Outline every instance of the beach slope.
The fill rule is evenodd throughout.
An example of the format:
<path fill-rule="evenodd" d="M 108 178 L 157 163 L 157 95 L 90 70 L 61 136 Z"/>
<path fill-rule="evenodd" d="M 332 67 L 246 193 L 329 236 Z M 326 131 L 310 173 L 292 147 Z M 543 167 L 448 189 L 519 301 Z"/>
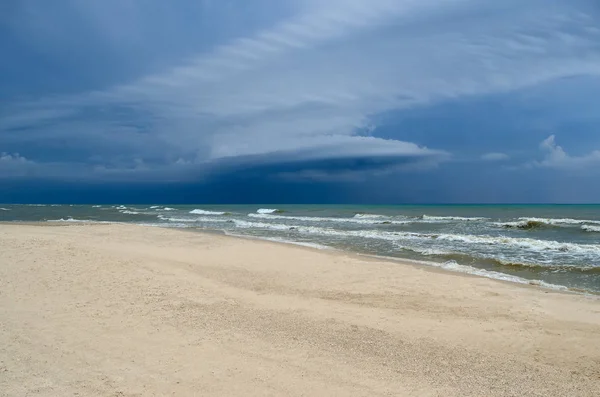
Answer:
<path fill-rule="evenodd" d="M 600 396 L 600 303 L 597 298 L 558 292 L 434 270 L 429 268 L 337 252 L 320 251 L 295 246 L 177 230 L 127 225 L 82 225 L 56 226 L 0 224 L 0 396 L 321 396 Z"/>

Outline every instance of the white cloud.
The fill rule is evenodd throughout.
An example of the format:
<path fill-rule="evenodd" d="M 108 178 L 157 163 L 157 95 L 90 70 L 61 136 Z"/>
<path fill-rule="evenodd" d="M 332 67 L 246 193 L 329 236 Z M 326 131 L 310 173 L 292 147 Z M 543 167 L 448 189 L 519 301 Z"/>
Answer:
<path fill-rule="evenodd" d="M 533 165 L 539 167 L 545 167 L 559 169 L 586 169 L 590 167 L 600 167 L 600 150 L 595 150 L 587 154 L 580 156 L 574 156 L 570 155 L 560 146 L 556 142 L 555 135 L 551 135 L 540 144 L 541 150 L 545 152 L 545 157 L 542 161 L 534 162 Z"/>
<path fill-rule="evenodd" d="M 21 156 L 17 153 L 13 154 L 3 152 L 1 153 L 0 154 L 0 164 L 6 165 L 9 164 L 13 165 L 18 164 L 26 164 L 30 162 L 26 159 L 27 158 Z"/>
<path fill-rule="evenodd" d="M 34 169 L 36 165 L 35 163 L 16 153 L 10 153 L 0 152 L 0 179 L 4 178 L 26 176 L 31 175 L 31 173 Z"/>
<path fill-rule="evenodd" d="M 71 113 L 91 108 L 128 109 L 149 125 L 145 134 L 131 133 L 134 146 L 142 147 L 150 138 L 175 152 L 174 158 L 204 164 L 234 157 L 244 158 L 281 153 L 296 153 L 297 158 L 337 158 L 347 156 L 384 156 L 438 158 L 441 162 L 447 156 L 442 152 L 395 140 L 365 139 L 358 136 L 372 130 L 374 114 L 456 97 L 508 91 L 571 75 L 600 73 L 600 32 L 590 29 L 596 23 L 586 12 L 583 1 L 556 2 L 549 8 L 546 1 L 414 0 L 337 0 L 328 2 L 309 1 L 304 13 L 248 37 L 242 37 L 162 73 L 143 76 L 127 84 L 59 99 L 51 98 L 15 106 L 0 123 L 0 129 L 42 122 L 62 125 Z M 89 121 L 89 130 L 102 131 L 115 122 L 110 111 Z M 485 160 L 502 160 L 497 153 Z"/>
<path fill-rule="evenodd" d="M 507 154 L 503 153 L 488 153 L 481 156 L 481 159 L 485 161 L 502 161 L 507 160 L 510 158 Z"/>

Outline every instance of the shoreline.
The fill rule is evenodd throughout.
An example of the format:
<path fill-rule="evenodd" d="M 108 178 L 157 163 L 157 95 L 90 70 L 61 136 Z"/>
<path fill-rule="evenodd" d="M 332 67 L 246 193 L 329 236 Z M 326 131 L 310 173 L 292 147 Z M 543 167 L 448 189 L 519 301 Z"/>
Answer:
<path fill-rule="evenodd" d="M 463 268 L 472 269 L 473 273 L 468 271 L 452 270 L 444 267 L 445 263 L 404 258 L 361 253 L 348 250 L 343 250 L 332 247 L 324 246 L 321 248 L 313 246 L 309 243 L 305 245 L 301 242 L 287 241 L 282 240 L 278 241 L 274 239 L 225 233 L 218 230 L 185 228 L 174 228 L 172 229 L 195 233 L 214 233 L 236 239 L 244 239 L 255 241 L 279 244 L 286 246 L 295 246 L 319 252 L 323 252 L 338 253 L 343 255 L 354 256 L 360 259 L 364 259 L 376 261 L 385 261 L 395 263 L 406 266 L 412 266 L 419 269 L 445 274 L 459 275 L 465 277 L 483 278 L 497 282 L 550 292 L 580 295 L 587 296 L 600 299 L 600 292 L 571 288 L 566 286 L 546 283 L 540 280 L 531 280 L 508 274 L 499 272 L 493 272 L 471 266 L 456 264 Z M 492 273 L 494 273 L 511 278 L 516 281 L 493 277 Z M 475 274 L 478 270 L 489 275 Z"/>
<path fill-rule="evenodd" d="M 600 299 L 600 292 L 548 283 L 538 279 L 529 279 L 501 272 L 483 269 L 468 265 L 455 264 L 455 269 L 448 268 L 447 263 L 362 253 L 349 250 L 344 250 L 327 246 L 281 239 L 229 233 L 223 230 L 192 227 L 186 228 L 124 222 L 98 221 L 56 221 L 34 222 L 22 221 L 0 222 L 0 225 L 20 225 L 65 227 L 83 225 L 130 225 L 142 227 L 157 227 L 191 233 L 203 233 L 237 239 L 244 239 L 309 249 L 319 252 L 327 252 L 354 255 L 358 258 L 369 258 L 397 263 L 401 265 L 408 265 L 435 272 L 487 279 L 503 283 L 550 292 L 581 295 Z"/>

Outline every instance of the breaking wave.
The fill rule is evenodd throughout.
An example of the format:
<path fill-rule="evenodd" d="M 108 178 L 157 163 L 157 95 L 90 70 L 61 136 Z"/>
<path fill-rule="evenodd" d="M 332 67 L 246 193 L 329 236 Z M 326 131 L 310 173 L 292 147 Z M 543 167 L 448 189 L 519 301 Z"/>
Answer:
<path fill-rule="evenodd" d="M 255 229 L 253 228 L 272 230 L 282 231 L 295 230 L 306 229 L 309 234 L 311 232 L 307 230 L 316 229 L 322 229 L 320 228 L 302 227 L 286 225 L 282 224 L 266 223 L 256 222 L 251 222 L 240 220 L 232 220 L 236 227 L 244 229 Z"/>
<path fill-rule="evenodd" d="M 489 259 L 498 263 L 498 265 L 503 266 L 510 267 L 508 268 L 527 269 L 537 271 L 565 271 L 582 273 L 589 274 L 600 274 L 600 266 L 576 266 L 572 265 L 552 264 L 523 263 L 506 261 L 494 258 Z"/>
<path fill-rule="evenodd" d="M 216 216 L 221 215 L 225 215 L 229 214 L 226 212 L 214 211 L 210 211 L 199 209 L 195 209 L 189 212 L 190 214 L 203 215 L 211 215 Z"/>
<path fill-rule="evenodd" d="M 358 237 L 391 241 L 408 240 L 428 240 L 456 242 L 468 245 L 493 246 L 502 246 L 540 252 L 566 252 L 600 256 L 600 244 L 586 244 L 566 243 L 549 240 L 539 240 L 527 238 L 481 235 L 470 235 L 443 233 L 438 234 L 434 233 L 394 232 L 375 230 L 338 230 L 313 226 L 294 226 L 282 224 L 253 222 L 234 220 L 236 226 L 242 228 L 256 228 L 274 230 L 293 230 L 301 233 L 345 237 Z"/>
<path fill-rule="evenodd" d="M 358 213 L 354 215 L 354 218 L 361 219 L 379 219 L 387 217 L 383 215 L 373 214 Z"/>
<path fill-rule="evenodd" d="M 600 220 L 587 220 L 564 218 L 560 218 L 556 219 L 552 218 L 534 218 L 525 217 L 517 219 L 520 221 L 529 222 L 536 222 L 541 224 L 554 225 L 583 225 L 585 224 L 600 225 Z"/>
<path fill-rule="evenodd" d="M 530 230 L 543 228 L 556 227 L 556 225 L 551 224 L 533 220 L 525 220 L 521 221 L 510 222 L 500 223 L 493 223 L 495 225 L 506 228 L 510 228 L 526 230 Z"/>
<path fill-rule="evenodd" d="M 230 223 L 233 221 L 228 219 L 210 218 L 205 217 L 189 218 L 166 217 L 166 216 L 159 215 L 158 218 L 161 220 L 169 222 L 186 223 L 203 223 L 201 222 L 208 223 Z"/>
<path fill-rule="evenodd" d="M 412 223 L 411 221 L 406 221 L 388 220 L 384 217 L 361 217 L 345 218 L 323 217 L 292 216 L 288 216 L 269 214 L 254 214 L 252 213 L 247 215 L 252 218 L 263 219 L 298 220 L 296 221 L 311 222 L 316 222 L 320 223 L 325 222 L 342 223 L 365 224 L 369 225 L 386 224 L 391 224 L 402 225 Z"/>
<path fill-rule="evenodd" d="M 460 221 L 483 221 L 488 220 L 488 218 L 482 217 L 470 217 L 448 216 L 436 216 L 422 215 L 420 218 L 425 221 L 436 222 Z"/>
<path fill-rule="evenodd" d="M 261 208 L 257 210 L 256 213 L 261 214 L 268 214 L 283 213 L 284 211 L 277 209 L 271 209 Z"/>
<path fill-rule="evenodd" d="M 587 232 L 596 232 L 600 233 L 600 226 L 584 225 L 583 226 L 582 224 L 581 229 Z"/>
<path fill-rule="evenodd" d="M 600 255 L 600 245 L 592 244 L 586 244 L 566 243 L 548 240 L 539 240 L 528 238 L 502 237 L 487 236 L 448 234 L 432 235 L 432 238 L 439 240 L 462 242 L 469 244 L 492 245 L 497 245 L 510 246 L 516 248 L 522 248 L 536 251 L 576 252 L 575 253 Z"/>

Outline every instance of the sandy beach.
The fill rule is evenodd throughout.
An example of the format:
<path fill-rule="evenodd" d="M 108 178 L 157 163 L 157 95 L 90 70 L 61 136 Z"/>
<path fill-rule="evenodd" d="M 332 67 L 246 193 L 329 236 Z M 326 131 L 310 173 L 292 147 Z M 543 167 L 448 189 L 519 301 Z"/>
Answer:
<path fill-rule="evenodd" d="M 427 267 L 275 243 L 169 229 L 128 225 L 0 225 L 0 396 L 468 396 L 600 396 L 600 301 L 595 297 L 558 292 L 436 270 Z"/>

